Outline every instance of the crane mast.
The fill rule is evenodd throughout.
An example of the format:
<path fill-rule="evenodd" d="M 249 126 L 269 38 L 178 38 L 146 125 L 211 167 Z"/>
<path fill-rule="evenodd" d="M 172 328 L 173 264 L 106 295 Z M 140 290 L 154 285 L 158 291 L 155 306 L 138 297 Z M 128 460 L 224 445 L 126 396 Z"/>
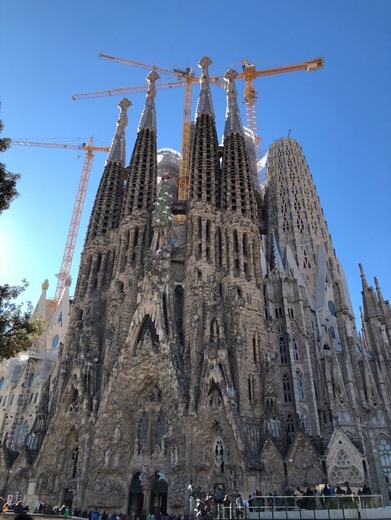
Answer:
<path fill-rule="evenodd" d="M 90 136 L 88 144 L 78 145 L 39 142 L 16 140 L 11 140 L 11 144 L 27 146 L 38 146 L 54 148 L 59 148 L 77 150 L 84 150 L 86 154 L 78 187 L 76 198 L 73 210 L 67 238 L 61 265 L 60 272 L 56 275 L 58 279 L 54 299 L 57 304 L 65 287 L 70 281 L 70 272 L 83 209 L 94 155 L 93 151 L 105 152 L 109 152 L 109 147 L 100 147 L 94 146 L 93 138 Z"/>

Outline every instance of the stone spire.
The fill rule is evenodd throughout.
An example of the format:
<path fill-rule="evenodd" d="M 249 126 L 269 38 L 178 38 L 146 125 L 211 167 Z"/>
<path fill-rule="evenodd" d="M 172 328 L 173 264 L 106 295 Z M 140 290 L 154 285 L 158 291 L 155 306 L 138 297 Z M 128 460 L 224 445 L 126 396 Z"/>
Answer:
<path fill-rule="evenodd" d="M 160 76 L 156 72 L 152 70 L 146 78 L 149 84 L 147 93 L 146 102 L 144 109 L 141 116 L 140 121 L 138 128 L 138 132 L 143 129 L 148 129 L 152 131 L 156 134 L 156 113 L 155 104 L 154 100 L 156 96 L 156 88 L 155 83 Z"/>
<path fill-rule="evenodd" d="M 131 103 L 128 99 L 124 98 L 119 102 L 120 113 L 115 134 L 112 143 L 105 165 L 104 170 L 96 196 L 87 232 L 86 243 L 93 238 L 97 236 L 105 233 L 114 228 L 118 227 L 123 193 L 123 170 L 125 163 L 125 129 L 128 123 L 127 110 Z"/>
<path fill-rule="evenodd" d="M 360 274 L 362 282 L 362 286 L 363 290 L 364 290 L 368 289 L 368 285 L 365 274 L 363 266 L 360 262 L 359 265 Z"/>
<path fill-rule="evenodd" d="M 202 69 L 200 82 L 201 88 L 197 106 L 195 127 L 190 158 L 189 199 L 190 206 L 193 202 L 202 201 L 212 208 L 216 208 L 219 204 L 218 184 L 220 171 L 218 142 L 212 101 L 209 83 L 208 66 L 211 62 L 210 58 L 205 57 L 200 60 L 199 65 Z"/>
<path fill-rule="evenodd" d="M 120 109 L 120 113 L 119 117 L 117 121 L 117 127 L 106 161 L 106 165 L 111 162 L 115 162 L 120 164 L 123 168 L 125 165 L 125 129 L 128 123 L 127 110 L 132 104 L 127 98 L 123 98 L 119 103 L 118 106 Z"/>
<path fill-rule="evenodd" d="M 364 321 L 370 318 L 380 316 L 380 311 L 376 295 L 373 287 L 369 286 L 367 282 L 366 278 L 362 264 L 359 264 L 360 274 L 361 272 L 362 286 L 362 294 L 364 313 Z"/>
<path fill-rule="evenodd" d="M 200 80 L 200 92 L 197 105 L 196 112 L 196 119 L 202 114 L 207 114 L 214 117 L 213 103 L 210 89 L 210 85 L 208 67 L 212 62 L 210 58 L 206 57 L 203 57 L 198 64 L 202 70 Z"/>
<path fill-rule="evenodd" d="M 235 70 L 229 69 L 224 76 L 224 77 L 227 82 L 226 88 L 227 92 L 227 106 L 225 126 L 224 134 L 225 136 L 232 132 L 239 133 L 244 135 L 243 129 L 240 116 L 240 111 L 237 102 L 237 93 L 235 85 L 235 80 L 238 76 L 238 74 Z"/>
<path fill-rule="evenodd" d="M 145 106 L 141 116 L 136 140 L 129 166 L 122 210 L 123 217 L 132 213 L 137 210 L 152 212 L 156 194 L 157 159 L 156 142 L 156 113 L 154 100 L 156 95 L 156 90 L 155 83 L 159 76 L 155 71 L 151 71 L 147 77 L 149 84 L 147 93 Z"/>
<path fill-rule="evenodd" d="M 221 207 L 226 210 L 241 213 L 245 218 L 249 217 L 255 223 L 257 218 L 256 213 L 256 206 L 252 178 L 252 172 L 246 145 L 243 128 L 241 124 L 239 109 L 237 103 L 237 96 L 234 81 L 237 76 L 236 71 L 230 70 L 224 75 L 227 82 L 227 117 L 225 126 L 223 158 L 222 163 L 221 196 Z"/>
<path fill-rule="evenodd" d="M 310 170 L 300 145 L 293 139 L 289 137 L 275 140 L 269 148 L 267 172 L 268 183 L 265 193 L 267 209 L 266 221 L 268 230 L 272 229 L 276 237 L 281 251 L 290 257 L 292 252 L 293 257 L 288 263 L 292 266 L 294 261 L 301 272 L 305 274 L 306 285 L 312 297 L 316 299 L 316 294 L 320 294 L 318 287 L 325 282 L 327 266 L 326 259 L 331 257 L 336 265 L 338 264 L 333 248 L 323 213 Z M 322 271 L 322 279 L 319 277 Z"/>
<path fill-rule="evenodd" d="M 379 302 L 384 302 L 384 300 L 380 286 L 380 285 L 377 278 L 375 276 L 374 280 L 377 294 Z"/>

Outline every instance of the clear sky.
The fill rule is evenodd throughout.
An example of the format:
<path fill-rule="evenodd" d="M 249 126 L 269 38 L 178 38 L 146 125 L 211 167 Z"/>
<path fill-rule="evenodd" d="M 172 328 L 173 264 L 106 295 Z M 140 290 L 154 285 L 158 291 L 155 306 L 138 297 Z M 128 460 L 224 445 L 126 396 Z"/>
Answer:
<path fill-rule="evenodd" d="M 221 75 L 229 68 L 241 69 L 241 60 L 250 59 L 260 69 L 296 63 L 320 56 L 325 58 L 325 69 L 311 73 L 299 72 L 263 78 L 256 81 L 258 126 L 264 152 L 274 140 L 289 134 L 301 144 L 314 179 L 335 248 L 345 270 L 356 314 L 362 297 L 358 262 L 363 264 L 369 283 L 376 275 L 386 298 L 391 297 L 391 175 L 391 0 L 246 0 L 158 0 L 140 1 L 120 0 L 35 0 L 0 0 L 0 83 L 1 118 L 5 126 L 2 137 L 80 144 L 93 135 L 96 146 L 110 145 L 115 130 L 120 96 L 72 101 L 72 94 L 143 84 L 148 71 L 100 59 L 99 52 L 168 68 L 192 66 L 198 72 L 197 63 L 204 54 L 212 58 L 211 75 Z M 53 297 L 60 268 L 85 152 L 46 148 L 14 146 L 0 157 L 10 171 L 23 174 L 18 186 L 21 195 L 0 218 L 0 283 L 18 284 L 25 277 L 31 284 L 25 297 L 35 305 L 45 278 L 50 281 L 49 295 Z M 158 146 L 180 150 L 183 89 L 159 90 L 157 96 Z M 80 255 L 94 198 L 105 160 L 105 153 L 96 152 L 73 262 L 72 275 L 75 286 Z M 127 163 L 130 157 L 145 94 L 127 95 L 134 105 L 128 110 Z M 212 87 L 219 136 L 223 130 L 225 111 L 224 90 Z M 239 97 L 243 96 L 243 84 L 238 82 Z M 194 89 L 193 114 L 198 90 Z M 170 80 L 162 76 L 162 83 Z"/>

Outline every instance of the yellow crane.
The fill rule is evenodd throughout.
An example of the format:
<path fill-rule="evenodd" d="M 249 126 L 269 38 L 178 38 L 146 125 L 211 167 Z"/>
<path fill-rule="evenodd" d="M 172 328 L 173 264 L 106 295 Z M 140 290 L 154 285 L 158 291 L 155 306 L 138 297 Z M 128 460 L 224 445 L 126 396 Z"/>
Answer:
<path fill-rule="evenodd" d="M 241 78 L 245 81 L 244 100 L 246 108 L 246 119 L 248 127 L 253 131 L 256 145 L 257 148 L 260 141 L 258 133 L 257 126 L 256 109 L 257 93 L 253 82 L 256 78 L 291 72 L 302 71 L 314 71 L 324 67 L 324 58 L 319 57 L 312 60 L 306 61 L 296 64 L 259 70 L 256 70 L 255 65 L 248 60 L 243 60 L 243 69 L 239 76 Z"/>
<path fill-rule="evenodd" d="M 93 160 L 94 152 L 109 152 L 110 147 L 94 146 L 93 138 L 90 137 L 88 143 L 83 143 L 82 145 L 78 145 L 28 141 L 29 140 L 11 140 L 11 145 L 33 146 L 53 148 L 60 148 L 74 150 L 80 150 L 86 152 L 85 158 L 79 183 L 75 202 L 61 265 L 60 271 L 57 277 L 58 279 L 54 299 L 57 304 L 70 276 L 71 266 L 83 208 Z"/>
<path fill-rule="evenodd" d="M 189 177 L 190 157 L 191 120 L 192 92 L 193 83 L 198 80 L 190 67 L 186 67 L 184 70 L 175 68 L 170 70 L 159 67 L 155 65 L 149 65 L 139 61 L 120 58 L 100 53 L 99 57 L 113 61 L 145 69 L 149 69 L 169 75 L 176 76 L 179 81 L 174 83 L 162 84 L 158 85 L 158 88 L 170 88 L 173 86 L 184 86 L 184 99 L 182 125 L 182 140 L 181 145 L 182 159 L 180 167 L 180 171 L 178 181 L 178 200 L 184 200 L 187 198 Z"/>
<path fill-rule="evenodd" d="M 182 158 L 178 182 L 178 200 L 184 200 L 187 198 L 189 178 L 190 156 L 191 124 L 192 90 L 193 83 L 200 81 L 189 66 L 184 69 L 185 70 L 174 68 L 170 70 L 159 67 L 155 65 L 149 65 L 140 61 L 125 59 L 100 53 L 99 57 L 105 59 L 141 68 L 155 71 L 176 77 L 178 81 L 173 81 L 166 83 L 157 84 L 155 89 L 163 89 L 179 87 L 184 87 L 184 98 L 182 124 L 182 137 L 181 148 Z M 72 97 L 73 100 L 92 98 L 104 96 L 121 95 L 144 91 L 148 90 L 147 84 L 138 86 L 124 87 L 110 90 L 81 94 L 74 94 Z M 210 78 L 211 83 L 220 86 L 224 86 L 223 76 L 219 76 Z"/>
<path fill-rule="evenodd" d="M 181 147 L 182 157 L 178 182 L 178 200 L 187 200 L 188 193 L 190 158 L 191 124 L 192 89 L 193 83 L 200 81 L 196 76 L 188 66 L 185 70 L 175 69 L 170 70 L 147 64 L 140 61 L 125 59 L 100 53 L 98 57 L 144 69 L 153 70 L 176 77 L 177 81 L 156 85 L 156 89 L 163 89 L 184 86 L 185 90 L 183 110 L 182 135 L 182 143 Z M 260 139 L 257 128 L 256 108 L 257 94 L 253 81 L 259 77 L 298 71 L 314 71 L 324 66 L 324 61 L 321 57 L 291 65 L 259 70 L 248 60 L 243 60 L 243 71 L 237 76 L 245 81 L 244 101 L 246 108 L 246 123 L 253 133 L 255 142 L 257 156 Z M 84 94 L 76 94 L 72 96 L 74 100 L 139 92 L 148 90 L 146 84 L 141 86 L 125 87 L 115 89 Z M 224 76 L 210 76 L 211 85 L 224 86 Z"/>

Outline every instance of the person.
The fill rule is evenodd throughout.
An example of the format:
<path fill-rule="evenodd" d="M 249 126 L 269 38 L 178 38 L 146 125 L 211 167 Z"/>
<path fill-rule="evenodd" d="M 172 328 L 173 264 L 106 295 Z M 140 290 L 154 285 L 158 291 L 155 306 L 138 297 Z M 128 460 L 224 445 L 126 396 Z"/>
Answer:
<path fill-rule="evenodd" d="M 13 509 L 14 511 L 14 513 L 21 513 L 25 511 L 24 507 L 21 501 L 19 500 L 18 500 L 15 505 Z"/>
<path fill-rule="evenodd" d="M 14 520 L 33 520 L 33 517 L 27 513 L 25 512 L 20 512 L 22 513 L 17 513 L 14 518 Z"/>
<path fill-rule="evenodd" d="M 91 516 L 92 520 L 99 520 L 99 513 L 97 509 L 96 507 L 93 512 Z"/>
<path fill-rule="evenodd" d="M 236 500 L 236 516 L 238 519 L 242 518 L 243 514 L 243 500 L 240 493 L 239 495 L 238 493 Z"/>
<path fill-rule="evenodd" d="M 71 516 L 71 510 L 69 506 L 67 505 L 64 511 L 64 517 L 67 518 L 70 516 Z"/>
<path fill-rule="evenodd" d="M 301 500 L 303 495 L 301 491 L 300 487 L 297 487 L 295 491 L 294 490 L 295 501 L 296 499 L 296 504 L 300 509 L 302 504 Z"/>
<path fill-rule="evenodd" d="M 230 510 L 231 502 L 230 498 L 226 493 L 223 500 L 223 509 L 224 513 L 223 514 L 223 518 L 229 518 L 230 514 Z"/>

